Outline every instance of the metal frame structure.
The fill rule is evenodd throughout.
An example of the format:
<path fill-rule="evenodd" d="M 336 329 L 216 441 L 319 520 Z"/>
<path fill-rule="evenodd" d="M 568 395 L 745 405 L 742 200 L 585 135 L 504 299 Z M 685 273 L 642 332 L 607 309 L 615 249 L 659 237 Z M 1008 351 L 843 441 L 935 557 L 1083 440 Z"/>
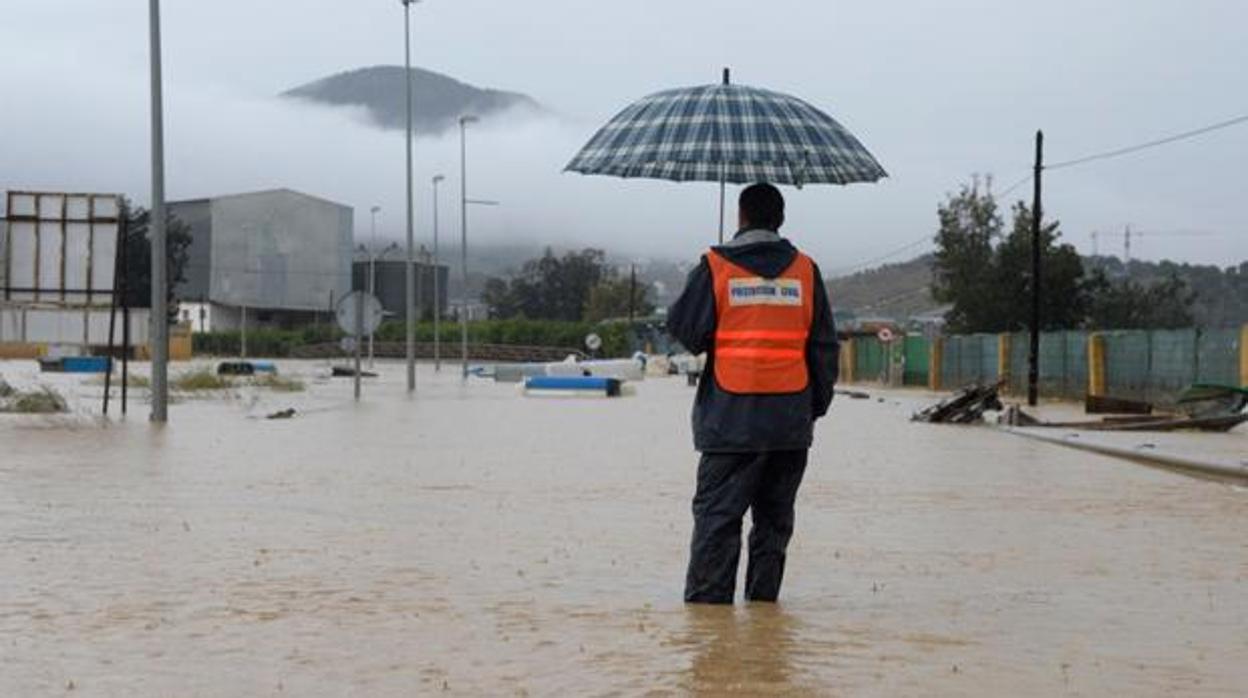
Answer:
<path fill-rule="evenodd" d="M 0 300 L 8 302 L 52 303 L 59 305 L 71 305 L 71 296 L 86 296 L 82 305 L 91 306 L 94 296 L 112 296 L 112 282 L 106 287 L 96 288 L 96 234 L 98 225 L 110 225 L 115 233 L 115 249 L 120 247 L 119 227 L 121 202 L 119 195 L 58 192 L 8 191 L 6 195 L 6 224 L 4 238 L 4 285 L 0 290 Z M 14 224 L 29 224 L 33 230 L 34 256 L 32 270 L 32 286 L 13 286 L 14 256 Z M 86 288 L 72 288 L 66 286 L 69 231 L 71 225 L 86 225 L 86 243 L 87 257 L 84 270 Z M 55 285 L 44 285 L 42 277 L 44 245 L 43 236 L 46 226 L 60 227 L 54 234 L 59 235 L 56 280 Z M 71 217 L 70 212 L 72 200 L 85 200 L 87 217 Z M 111 200 L 114 213 L 110 215 L 97 214 L 99 200 Z M 57 215 L 46 215 L 44 201 L 59 199 L 59 207 L 55 202 L 50 206 L 57 209 Z M 29 207 L 21 204 L 25 200 L 31 202 Z"/>

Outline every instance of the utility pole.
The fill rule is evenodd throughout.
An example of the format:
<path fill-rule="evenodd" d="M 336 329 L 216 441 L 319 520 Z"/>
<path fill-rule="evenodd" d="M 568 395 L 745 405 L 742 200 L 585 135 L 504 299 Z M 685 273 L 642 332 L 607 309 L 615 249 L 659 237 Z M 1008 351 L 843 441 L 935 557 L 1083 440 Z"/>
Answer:
<path fill-rule="evenodd" d="M 439 241 L 438 200 L 438 184 L 445 179 L 444 175 L 439 174 L 432 177 L 433 199 L 433 292 L 433 319 L 435 372 L 440 372 L 440 315 L 441 303 Z"/>
<path fill-rule="evenodd" d="M 168 422 L 168 382 L 167 249 L 164 177 L 163 116 L 161 45 L 159 0 L 149 0 L 150 77 L 151 85 L 151 141 L 152 199 L 149 217 L 152 250 L 151 259 L 151 279 L 150 338 L 152 366 L 150 421 L 160 423 Z"/>
<path fill-rule="evenodd" d="M 370 208 L 371 220 L 371 229 L 368 262 L 368 292 L 371 297 L 376 295 L 375 277 L 376 273 L 376 221 L 377 213 L 382 209 L 375 205 Z M 370 330 L 368 340 L 368 364 L 370 368 L 374 368 L 375 332 Z"/>
<path fill-rule="evenodd" d="M 1129 267 L 1131 256 L 1131 240 L 1132 232 L 1129 224 L 1125 226 L 1124 233 L 1124 270 L 1129 271 Z"/>
<path fill-rule="evenodd" d="M 630 266 L 630 270 L 629 305 L 628 306 L 630 329 L 635 321 L 636 286 L 636 265 L 634 264 Z"/>
<path fill-rule="evenodd" d="M 405 40 L 406 129 L 406 204 L 407 208 L 406 235 L 405 301 L 406 311 L 406 337 L 407 391 L 413 394 L 416 388 L 415 339 L 416 310 L 415 303 L 414 234 L 413 170 L 412 91 L 410 20 L 410 5 L 419 0 L 402 0 L 404 8 Z"/>
<path fill-rule="evenodd" d="M 1033 177 L 1034 186 L 1032 211 L 1031 270 L 1031 304 L 1028 376 L 1028 406 L 1035 406 L 1038 401 L 1038 370 L 1040 335 L 1041 279 L 1041 240 L 1043 149 L 1043 132 L 1038 130 L 1036 134 L 1035 149 L 1035 161 Z"/>
<path fill-rule="evenodd" d="M 468 304 L 467 219 L 467 207 L 469 202 L 467 197 L 466 156 L 466 125 L 477 120 L 475 116 L 469 115 L 464 115 L 459 118 L 461 155 L 461 292 L 463 300 L 460 308 L 461 344 L 461 380 L 466 381 L 468 377 Z"/>

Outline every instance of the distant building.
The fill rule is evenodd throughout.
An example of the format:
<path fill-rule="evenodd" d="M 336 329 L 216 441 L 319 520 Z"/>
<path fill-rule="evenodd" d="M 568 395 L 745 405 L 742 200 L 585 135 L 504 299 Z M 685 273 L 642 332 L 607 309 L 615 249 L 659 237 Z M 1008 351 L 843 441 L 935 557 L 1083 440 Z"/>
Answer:
<path fill-rule="evenodd" d="M 353 208 L 287 189 L 265 191 L 169 203 L 170 212 L 189 226 L 192 238 L 186 280 L 177 291 L 186 304 L 183 308 L 196 331 L 239 329 L 245 319 L 248 327 L 290 328 L 311 323 L 331 312 L 336 299 L 341 299 L 351 288 L 351 259 L 353 240 Z"/>
<path fill-rule="evenodd" d="M 367 253 L 358 250 L 353 263 L 352 289 L 368 291 L 370 268 L 376 273 L 373 288 L 384 310 L 392 319 L 406 318 L 406 269 L 402 253 L 380 254 L 371 268 Z M 446 317 L 448 308 L 447 291 L 449 272 L 446 265 L 418 261 L 414 263 L 416 284 L 415 295 L 419 319 L 432 318 L 434 310 L 435 274 L 437 281 L 438 306 L 442 317 Z"/>

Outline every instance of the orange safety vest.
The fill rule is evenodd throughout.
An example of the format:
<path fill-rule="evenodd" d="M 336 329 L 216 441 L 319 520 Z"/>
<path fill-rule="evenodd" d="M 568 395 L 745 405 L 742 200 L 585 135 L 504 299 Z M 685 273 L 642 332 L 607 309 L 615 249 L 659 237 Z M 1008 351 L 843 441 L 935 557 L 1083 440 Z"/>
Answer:
<path fill-rule="evenodd" d="M 731 262 L 713 249 L 707 256 L 711 272 L 715 296 L 717 321 L 713 347 L 714 377 L 720 388 L 730 393 L 745 394 L 775 394 L 796 393 L 805 389 L 810 381 L 805 351 L 814 316 L 814 266 L 810 258 L 799 252 L 788 268 L 776 279 L 767 279 Z"/>

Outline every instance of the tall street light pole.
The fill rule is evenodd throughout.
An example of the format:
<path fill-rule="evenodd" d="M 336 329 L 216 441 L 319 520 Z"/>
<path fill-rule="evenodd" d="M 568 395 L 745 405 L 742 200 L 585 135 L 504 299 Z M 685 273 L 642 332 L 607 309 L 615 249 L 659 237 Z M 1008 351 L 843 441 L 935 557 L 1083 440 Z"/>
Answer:
<path fill-rule="evenodd" d="M 432 178 L 433 198 L 433 287 L 433 316 L 434 338 L 434 351 L 435 371 L 440 372 L 440 291 L 439 234 L 438 207 L 438 184 L 445 180 L 445 175 L 438 174 Z"/>
<path fill-rule="evenodd" d="M 404 6 L 405 42 L 406 127 L 406 255 L 405 278 L 406 334 L 407 392 L 414 393 L 416 386 L 415 341 L 416 309 L 415 305 L 414 232 L 414 218 L 412 150 L 413 146 L 412 115 L 411 39 L 410 34 L 410 5 L 419 0 L 401 0 Z"/>
<path fill-rule="evenodd" d="M 370 210 L 371 218 L 371 227 L 369 251 L 369 265 L 368 292 L 370 296 L 376 296 L 375 273 L 376 257 L 377 253 L 376 246 L 376 225 L 377 215 L 381 210 L 380 206 L 373 205 Z M 370 330 L 369 335 L 368 359 L 370 368 L 374 367 L 375 333 Z"/>
<path fill-rule="evenodd" d="M 151 85 L 151 155 L 152 197 L 149 221 L 152 242 L 150 332 L 152 361 L 150 421 L 158 423 L 167 423 L 168 381 L 167 243 L 164 180 L 163 120 L 160 21 L 159 0 L 149 0 L 150 75 Z"/>
<path fill-rule="evenodd" d="M 462 380 L 466 381 L 468 374 L 468 351 L 467 347 L 468 327 L 468 280 L 467 251 L 467 208 L 468 204 L 466 180 L 466 125 L 478 121 L 477 117 L 470 115 L 464 115 L 459 118 L 461 137 L 461 287 L 462 301 L 460 311 Z"/>

